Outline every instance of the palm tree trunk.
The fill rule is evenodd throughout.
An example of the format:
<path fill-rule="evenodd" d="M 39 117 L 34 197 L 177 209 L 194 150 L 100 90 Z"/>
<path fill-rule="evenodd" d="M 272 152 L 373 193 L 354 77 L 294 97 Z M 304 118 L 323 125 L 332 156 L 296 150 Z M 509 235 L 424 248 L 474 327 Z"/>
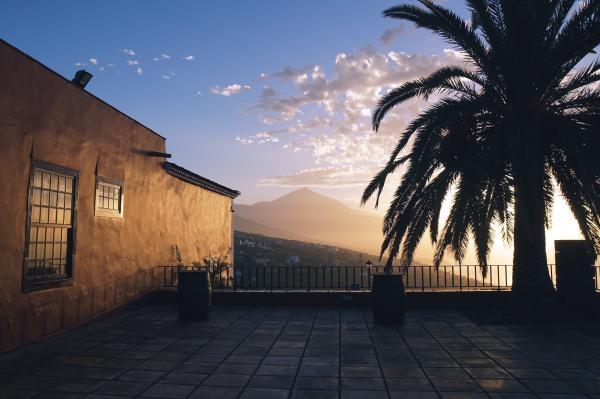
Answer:
<path fill-rule="evenodd" d="M 515 209 L 514 230 L 513 281 L 512 291 L 515 300 L 523 310 L 534 310 L 553 303 L 555 291 L 548 271 L 545 243 L 545 215 L 544 184 L 544 166 L 543 150 L 538 129 L 530 124 L 531 129 L 518 129 L 512 140 L 514 191 Z"/>

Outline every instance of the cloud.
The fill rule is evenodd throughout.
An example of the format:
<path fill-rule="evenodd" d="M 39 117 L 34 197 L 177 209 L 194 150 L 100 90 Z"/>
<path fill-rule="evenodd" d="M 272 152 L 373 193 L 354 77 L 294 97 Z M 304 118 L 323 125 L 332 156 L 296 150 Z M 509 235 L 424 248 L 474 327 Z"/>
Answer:
<path fill-rule="evenodd" d="M 127 60 L 126 63 L 130 66 L 139 65 L 139 61 L 137 60 Z"/>
<path fill-rule="evenodd" d="M 404 25 L 401 25 L 396 28 L 386 30 L 380 37 L 380 40 L 385 47 L 390 46 L 395 39 L 406 31 Z"/>
<path fill-rule="evenodd" d="M 285 176 L 277 176 L 264 179 L 261 184 L 293 186 L 331 186 L 364 185 L 387 160 L 400 132 L 426 105 L 425 100 L 413 100 L 401 105 L 389 113 L 377 134 L 371 131 L 370 116 L 379 99 L 391 89 L 407 81 L 429 74 L 444 65 L 464 63 L 464 56 L 459 52 L 448 50 L 439 55 L 411 54 L 400 52 L 379 52 L 370 47 L 350 53 L 338 53 L 332 61 L 331 72 L 327 73 L 322 65 L 313 64 L 297 67 L 291 66 L 265 75 L 264 79 L 272 79 L 272 83 L 261 88 L 257 102 L 251 110 L 257 111 L 266 129 L 257 133 L 240 135 L 236 141 L 243 145 L 278 143 L 284 150 L 311 156 L 315 167 Z"/>
<path fill-rule="evenodd" d="M 124 47 L 123 52 L 126 54 L 130 56 L 135 56 L 137 54 L 134 50 L 125 48 Z"/>
<path fill-rule="evenodd" d="M 82 67 L 87 66 L 87 63 L 83 62 L 78 62 L 74 64 L 75 66 Z"/>
<path fill-rule="evenodd" d="M 247 85 L 242 85 L 235 83 L 237 84 L 232 84 L 222 88 L 218 85 L 210 88 L 211 92 L 216 95 L 227 96 L 227 97 L 233 95 L 240 93 L 242 91 L 246 91 L 251 90 L 251 86 Z"/>
<path fill-rule="evenodd" d="M 263 179 L 259 181 L 259 186 L 299 187 L 304 187 L 308 186 L 315 187 L 339 188 L 344 187 L 351 187 L 364 186 L 364 181 L 372 178 L 372 172 L 364 168 L 356 168 L 349 166 L 341 168 L 330 167 L 320 168 L 312 168 L 304 169 L 292 175 L 276 176 Z"/>
<path fill-rule="evenodd" d="M 139 66 L 136 70 L 136 73 L 141 76 L 142 74 L 143 76 L 143 69 L 140 67 Z"/>
<path fill-rule="evenodd" d="M 172 57 L 170 55 L 163 53 L 161 53 L 158 57 L 154 57 L 153 60 L 154 61 L 156 62 L 168 60 Z"/>
<path fill-rule="evenodd" d="M 170 71 L 166 74 L 161 74 L 161 77 L 167 80 L 169 80 L 176 75 L 174 71 Z"/>
<path fill-rule="evenodd" d="M 97 65 L 98 63 L 98 59 L 94 58 L 90 58 L 89 61 L 92 65 Z"/>
<path fill-rule="evenodd" d="M 183 59 L 187 61 L 191 61 L 195 59 L 196 58 L 192 55 L 186 55 L 188 56 L 184 56 Z"/>

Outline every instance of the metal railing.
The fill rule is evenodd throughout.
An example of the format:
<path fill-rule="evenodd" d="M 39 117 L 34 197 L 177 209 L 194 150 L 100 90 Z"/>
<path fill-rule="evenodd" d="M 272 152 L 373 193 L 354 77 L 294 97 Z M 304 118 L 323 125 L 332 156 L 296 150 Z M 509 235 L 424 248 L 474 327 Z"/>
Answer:
<path fill-rule="evenodd" d="M 229 267 L 219 274 L 212 276 L 213 289 L 277 291 L 367 291 L 371 289 L 373 275 L 384 271 L 384 266 L 241 266 Z M 407 291 L 447 291 L 510 290 L 512 283 L 512 265 L 489 265 L 485 277 L 479 265 L 449 265 L 436 267 L 428 266 L 412 266 L 406 269 L 400 266 L 393 267 L 393 272 L 404 274 L 404 283 Z M 181 266 L 159 266 L 156 271 L 159 275 L 154 277 L 162 278 L 162 287 L 177 287 L 178 270 L 207 270 L 203 267 Z M 553 284 L 556 285 L 555 264 L 548 264 L 549 271 Z M 600 266 L 595 266 L 596 289 L 600 290 L 598 283 L 600 279 Z"/>

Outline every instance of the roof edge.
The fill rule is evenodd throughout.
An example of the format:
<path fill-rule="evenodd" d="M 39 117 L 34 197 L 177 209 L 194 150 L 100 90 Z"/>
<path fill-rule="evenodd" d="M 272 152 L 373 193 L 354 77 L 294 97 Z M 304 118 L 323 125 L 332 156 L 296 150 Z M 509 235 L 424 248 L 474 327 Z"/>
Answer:
<path fill-rule="evenodd" d="M 166 172 L 175 177 L 186 182 L 214 192 L 231 198 L 233 199 L 237 197 L 241 194 L 239 191 L 229 188 L 199 175 L 171 162 L 164 162 L 164 167 Z"/>
<path fill-rule="evenodd" d="M 152 129 L 105 101 L 88 91 L 84 89 L 78 88 L 74 86 L 76 88 L 80 91 L 87 94 L 96 100 L 112 109 L 128 119 L 139 125 L 144 128 L 149 132 L 153 134 L 166 141 L 166 138 Z M 17 52 L 26 57 L 35 63 L 48 71 L 57 77 L 63 80 L 68 84 L 73 85 L 71 81 L 52 69 L 33 57 L 16 47 L 4 40 L 0 38 L 0 43 L 4 44 L 13 50 Z"/>

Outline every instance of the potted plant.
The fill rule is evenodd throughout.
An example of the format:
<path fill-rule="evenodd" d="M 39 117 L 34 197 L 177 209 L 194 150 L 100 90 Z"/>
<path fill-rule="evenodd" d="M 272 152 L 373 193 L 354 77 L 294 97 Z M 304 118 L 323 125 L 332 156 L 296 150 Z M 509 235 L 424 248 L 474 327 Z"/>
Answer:
<path fill-rule="evenodd" d="M 185 321 L 191 320 L 194 321 L 205 320 L 209 318 L 211 303 L 212 290 L 208 271 L 195 269 L 197 270 L 180 270 L 178 274 L 177 301 L 180 320 Z"/>
<path fill-rule="evenodd" d="M 183 321 L 194 321 L 205 320 L 209 318 L 211 303 L 212 291 L 209 273 L 208 270 L 203 270 L 196 267 L 189 268 L 185 268 L 178 246 L 173 244 L 173 252 L 177 266 L 177 299 L 179 319 Z"/>
<path fill-rule="evenodd" d="M 373 275 L 372 288 L 372 311 L 375 324 L 386 325 L 390 325 L 403 324 L 405 313 L 405 292 L 402 275 L 401 273 L 393 273 L 392 264 L 392 257 L 387 262 L 383 273 L 376 273 Z"/>

